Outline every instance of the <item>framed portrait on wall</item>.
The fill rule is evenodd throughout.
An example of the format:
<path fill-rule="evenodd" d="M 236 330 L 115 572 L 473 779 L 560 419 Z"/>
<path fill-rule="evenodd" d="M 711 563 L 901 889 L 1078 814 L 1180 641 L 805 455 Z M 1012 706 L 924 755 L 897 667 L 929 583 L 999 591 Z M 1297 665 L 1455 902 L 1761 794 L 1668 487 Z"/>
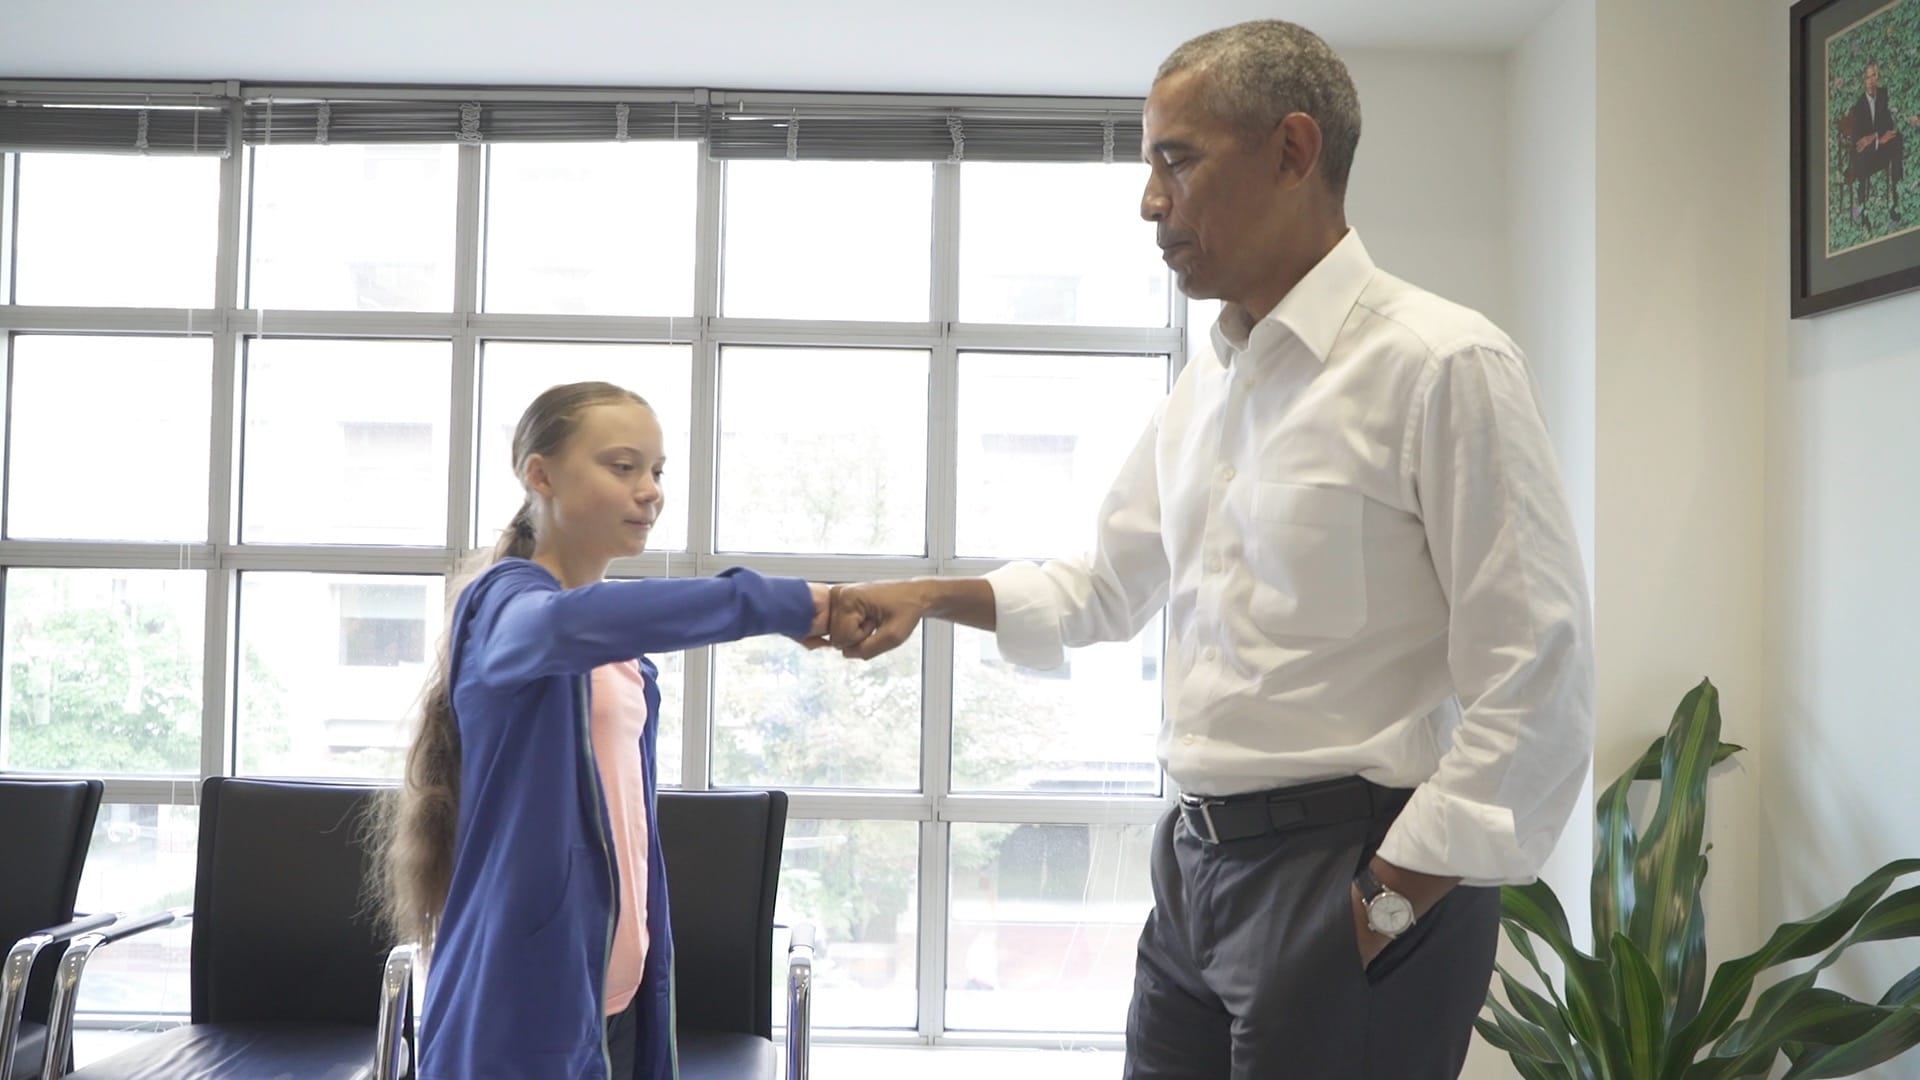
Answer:
<path fill-rule="evenodd" d="M 1791 9 L 1792 314 L 1796 319 L 1920 286 L 1920 0 L 1799 0 Z"/>

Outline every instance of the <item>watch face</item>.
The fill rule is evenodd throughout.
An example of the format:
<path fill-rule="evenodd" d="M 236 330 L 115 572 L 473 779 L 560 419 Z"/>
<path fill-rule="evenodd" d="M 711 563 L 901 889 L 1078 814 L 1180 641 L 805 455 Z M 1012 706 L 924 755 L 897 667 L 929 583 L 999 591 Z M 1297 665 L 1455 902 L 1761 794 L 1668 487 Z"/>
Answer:
<path fill-rule="evenodd" d="M 1412 905 L 1406 898 L 1396 893 L 1387 891 L 1376 897 L 1368 907 L 1368 925 L 1377 933 L 1389 936 L 1396 936 L 1406 931 L 1414 922 Z"/>

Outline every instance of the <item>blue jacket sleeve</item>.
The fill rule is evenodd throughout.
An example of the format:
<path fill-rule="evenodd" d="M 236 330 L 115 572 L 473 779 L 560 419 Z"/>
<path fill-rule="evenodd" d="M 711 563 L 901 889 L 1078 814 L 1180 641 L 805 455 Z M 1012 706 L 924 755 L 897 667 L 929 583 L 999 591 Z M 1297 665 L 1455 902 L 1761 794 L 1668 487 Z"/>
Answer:
<path fill-rule="evenodd" d="M 767 577 L 741 567 L 708 578 L 607 581 L 574 589 L 559 589 L 542 570 L 518 588 L 499 581 L 472 611 L 465 660 L 481 683 L 493 686 L 515 685 L 548 675 L 584 673 L 602 665 L 653 652 L 670 652 L 774 632 L 799 638 L 811 628 L 814 610 L 809 586 L 800 579 Z"/>

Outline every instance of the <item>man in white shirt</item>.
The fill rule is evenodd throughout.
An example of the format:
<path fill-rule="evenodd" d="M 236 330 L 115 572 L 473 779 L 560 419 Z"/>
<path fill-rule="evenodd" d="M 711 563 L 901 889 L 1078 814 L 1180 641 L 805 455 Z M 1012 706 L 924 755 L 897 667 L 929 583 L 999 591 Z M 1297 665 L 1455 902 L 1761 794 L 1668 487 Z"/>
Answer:
<path fill-rule="evenodd" d="M 1164 606 L 1169 640 L 1159 758 L 1183 797 L 1156 832 L 1152 864 L 1155 907 L 1142 934 L 1126 1037 L 1129 1080 L 1457 1076 L 1489 983 L 1497 930 L 1499 884 L 1531 880 L 1568 822 L 1588 767 L 1592 738 L 1591 628 L 1584 570 L 1531 378 L 1517 347 L 1487 319 L 1378 271 L 1344 218 L 1344 192 L 1360 129 L 1358 100 L 1344 65 L 1318 37 L 1293 24 L 1263 20 L 1213 32 L 1182 46 L 1162 65 L 1144 109 L 1144 152 L 1152 171 L 1141 206 L 1184 293 L 1225 301 L 1211 346 L 1186 367 L 1127 461 L 1099 513 L 1095 549 L 1080 558 L 1007 565 L 979 579 L 931 579 L 838 587 L 832 639 L 849 657 L 868 658 L 901 644 L 925 616 L 992 630 L 1006 659 L 1037 668 L 1057 666 L 1066 647 L 1131 638 Z"/>

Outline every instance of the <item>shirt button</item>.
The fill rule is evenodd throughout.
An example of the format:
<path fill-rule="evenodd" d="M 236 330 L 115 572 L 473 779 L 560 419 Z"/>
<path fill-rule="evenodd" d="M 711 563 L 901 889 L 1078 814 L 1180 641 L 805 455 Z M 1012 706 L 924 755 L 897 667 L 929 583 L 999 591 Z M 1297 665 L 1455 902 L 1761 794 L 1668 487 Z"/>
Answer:
<path fill-rule="evenodd" d="M 1224 481 L 1230 481 L 1235 478 L 1236 472 L 1232 466 L 1224 466 L 1221 471 L 1221 476 Z"/>
<path fill-rule="evenodd" d="M 1182 742 L 1187 745 L 1191 745 L 1195 743 L 1196 739 L 1195 735 L 1189 733 L 1189 734 L 1184 735 Z"/>
<path fill-rule="evenodd" d="M 1221 562 L 1217 559 L 1209 559 L 1206 564 L 1206 569 L 1208 573 L 1218 574 L 1221 570 Z"/>
<path fill-rule="evenodd" d="M 1209 662 L 1213 662 L 1217 657 L 1217 650 L 1212 647 L 1207 647 L 1203 652 L 1203 659 Z"/>

